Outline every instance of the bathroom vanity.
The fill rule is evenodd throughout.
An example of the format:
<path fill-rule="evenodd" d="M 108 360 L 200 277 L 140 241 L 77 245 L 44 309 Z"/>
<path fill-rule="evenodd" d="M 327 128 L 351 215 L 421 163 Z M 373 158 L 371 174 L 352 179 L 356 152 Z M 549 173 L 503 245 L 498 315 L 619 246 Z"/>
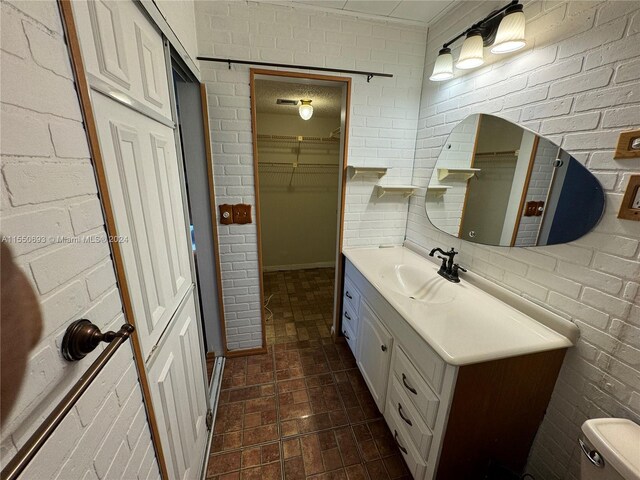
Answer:
<path fill-rule="evenodd" d="M 490 293 L 470 283 L 465 276 L 460 284 L 450 283 L 437 274 L 438 266 L 405 247 L 346 249 L 341 331 L 355 356 L 357 364 L 415 479 L 447 479 L 480 478 L 490 463 L 497 463 L 516 472 L 523 471 L 532 442 L 544 415 L 566 351 L 577 340 L 578 330 L 574 324 L 494 285 Z"/>

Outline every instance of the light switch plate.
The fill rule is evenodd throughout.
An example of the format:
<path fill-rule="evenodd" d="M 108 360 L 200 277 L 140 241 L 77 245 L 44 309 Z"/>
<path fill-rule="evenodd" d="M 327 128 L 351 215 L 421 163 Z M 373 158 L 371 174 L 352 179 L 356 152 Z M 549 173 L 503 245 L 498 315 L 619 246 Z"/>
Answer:
<path fill-rule="evenodd" d="M 636 175 L 632 175 L 629 180 L 618 215 L 618 218 L 630 220 L 640 221 L 640 174 Z"/>
<path fill-rule="evenodd" d="M 640 129 L 627 131 L 620 134 L 614 157 L 615 159 L 619 159 L 640 158 Z"/>
<path fill-rule="evenodd" d="M 223 204 L 219 205 L 220 217 L 220 223 L 226 225 L 233 223 L 233 206 L 229 204 Z"/>
<path fill-rule="evenodd" d="M 635 197 L 633 198 L 631 208 L 634 209 L 640 209 L 640 188 L 637 188 L 635 192 Z"/>

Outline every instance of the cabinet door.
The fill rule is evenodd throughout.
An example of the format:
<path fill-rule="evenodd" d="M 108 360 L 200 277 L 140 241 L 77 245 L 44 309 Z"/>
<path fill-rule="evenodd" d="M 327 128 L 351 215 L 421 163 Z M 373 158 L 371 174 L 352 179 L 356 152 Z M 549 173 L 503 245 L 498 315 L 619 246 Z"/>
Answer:
<path fill-rule="evenodd" d="M 387 389 L 387 383 L 391 357 L 393 338 L 372 310 L 365 302 L 361 302 L 360 327 L 358 342 L 358 353 L 356 357 L 357 364 L 380 411 L 384 412 L 385 401 Z"/>

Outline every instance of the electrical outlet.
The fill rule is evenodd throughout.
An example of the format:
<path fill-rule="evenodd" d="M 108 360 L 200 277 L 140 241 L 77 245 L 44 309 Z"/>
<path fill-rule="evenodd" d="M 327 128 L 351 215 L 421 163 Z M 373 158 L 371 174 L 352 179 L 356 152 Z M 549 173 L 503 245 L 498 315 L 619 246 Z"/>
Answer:
<path fill-rule="evenodd" d="M 240 224 L 247 224 L 252 223 L 251 212 L 251 205 L 247 204 L 237 204 L 233 206 L 233 223 Z"/>

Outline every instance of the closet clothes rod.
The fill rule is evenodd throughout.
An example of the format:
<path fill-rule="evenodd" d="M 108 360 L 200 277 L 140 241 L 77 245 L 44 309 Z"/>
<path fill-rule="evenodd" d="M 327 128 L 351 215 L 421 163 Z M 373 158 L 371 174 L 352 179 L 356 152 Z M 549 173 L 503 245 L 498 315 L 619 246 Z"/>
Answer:
<path fill-rule="evenodd" d="M 393 78 L 393 74 L 355 70 L 351 70 L 335 68 L 321 67 L 302 65 L 287 64 L 266 62 L 242 60 L 225 58 L 202 56 L 198 56 L 196 60 L 224 63 L 228 64 L 229 69 L 231 69 L 231 64 L 250 65 L 264 66 L 299 69 L 328 72 L 334 72 L 359 75 L 366 75 L 368 84 L 373 77 L 382 77 Z"/>
<path fill-rule="evenodd" d="M 114 355 L 120 346 L 130 337 L 134 330 L 134 325 L 124 323 L 118 332 L 107 332 L 102 334 L 98 328 L 86 320 L 80 320 L 75 322 L 68 328 L 63 341 L 63 356 L 68 360 L 78 360 L 95 348 L 102 342 L 109 342 L 107 346 L 42 423 L 15 455 L 5 466 L 0 474 L 0 480 L 15 480 L 23 471 L 54 432 L 59 425 L 109 361 Z M 70 333 L 75 334 L 74 338 Z"/>
<path fill-rule="evenodd" d="M 486 152 L 476 153 L 475 156 L 504 156 L 506 155 L 511 156 L 518 155 L 519 151 L 520 150 L 514 150 L 512 151 L 504 151 Z"/>
<path fill-rule="evenodd" d="M 258 162 L 258 165 L 267 167 L 270 166 L 285 166 L 298 168 L 305 167 L 311 167 L 334 168 L 338 168 L 337 164 L 308 163 L 282 162 Z"/>

